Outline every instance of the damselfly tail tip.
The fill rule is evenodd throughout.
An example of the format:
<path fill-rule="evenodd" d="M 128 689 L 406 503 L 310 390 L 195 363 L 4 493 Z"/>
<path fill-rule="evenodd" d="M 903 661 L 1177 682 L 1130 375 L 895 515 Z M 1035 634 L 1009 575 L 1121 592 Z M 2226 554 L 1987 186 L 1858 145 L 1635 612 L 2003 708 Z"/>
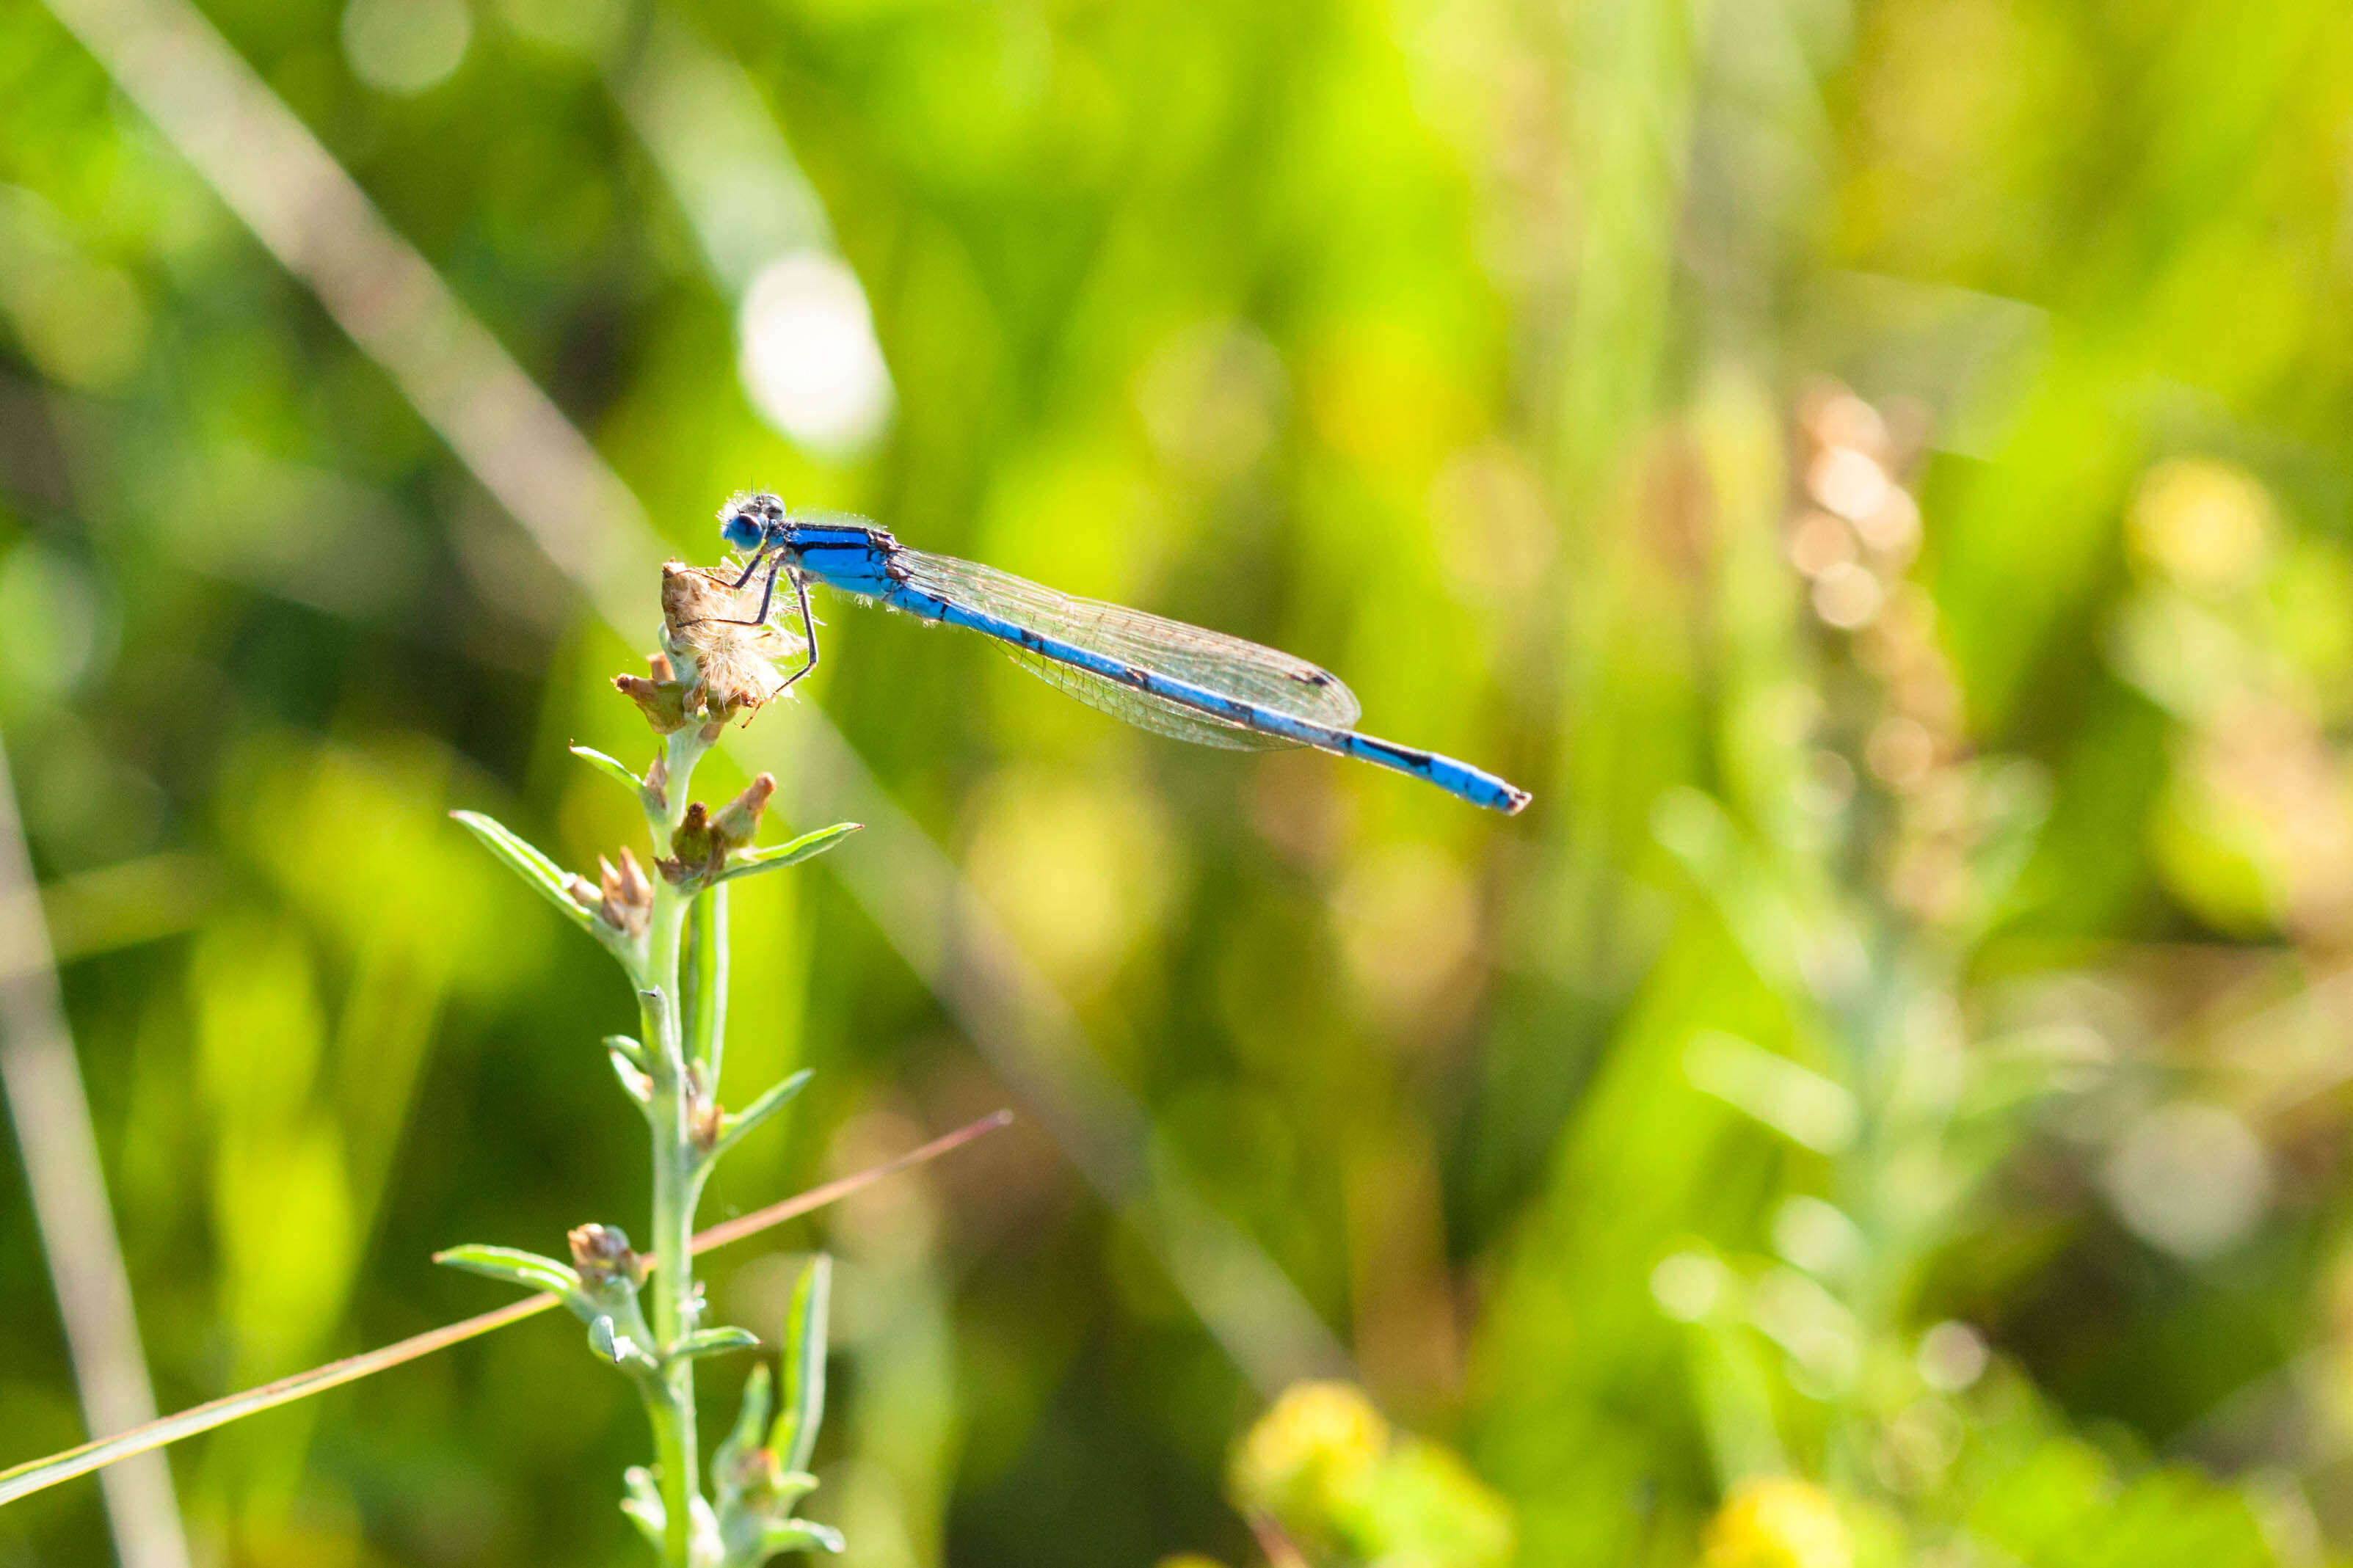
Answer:
<path fill-rule="evenodd" d="M 1506 784 L 1504 801 L 1501 808 L 1506 816 L 1517 816 L 1532 802 L 1531 792 Z"/>

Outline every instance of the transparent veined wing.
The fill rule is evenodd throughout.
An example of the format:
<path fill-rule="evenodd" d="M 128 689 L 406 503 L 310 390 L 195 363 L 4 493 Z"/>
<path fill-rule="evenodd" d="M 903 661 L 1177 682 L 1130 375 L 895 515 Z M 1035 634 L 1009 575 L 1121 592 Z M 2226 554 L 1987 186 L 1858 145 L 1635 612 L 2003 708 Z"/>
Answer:
<path fill-rule="evenodd" d="M 979 563 L 904 550 L 896 557 L 913 586 L 1088 650 L 1313 724 L 1343 731 L 1353 730 L 1362 711 L 1356 698 L 1337 677 L 1303 659 L 1249 641 L 1113 604 L 1072 596 Z M 1141 728 L 1189 742 L 1234 749 L 1272 749 L 1294 744 L 1008 644 L 1015 661 L 1067 694 Z"/>

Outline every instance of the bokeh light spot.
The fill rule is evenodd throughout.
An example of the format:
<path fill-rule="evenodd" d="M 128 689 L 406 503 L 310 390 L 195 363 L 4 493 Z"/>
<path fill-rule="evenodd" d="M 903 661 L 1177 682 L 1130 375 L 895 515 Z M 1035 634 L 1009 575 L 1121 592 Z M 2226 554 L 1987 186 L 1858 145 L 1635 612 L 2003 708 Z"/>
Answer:
<path fill-rule="evenodd" d="M 2263 1215 L 2272 1192 L 2268 1159 L 2260 1142 L 2240 1117 L 2219 1106 L 2185 1100 L 2152 1110 L 2133 1125 L 2120 1142 L 2104 1171 L 2107 1191 L 2120 1217 L 2135 1233 L 2168 1252 L 2193 1260 L 2216 1256 L 2247 1236 Z"/>
<path fill-rule="evenodd" d="M 12 690 L 51 698 L 63 694 L 104 664 L 112 652 L 113 626 L 105 597 L 86 569 L 67 556 L 38 543 L 26 543 L 11 552 L 0 568 L 0 663 L 5 663 Z"/>
<path fill-rule="evenodd" d="M 2129 513 L 2129 534 L 2136 552 L 2147 563 L 2192 592 L 2224 593 L 2253 581 L 2268 564 L 2275 520 L 2270 496 L 2254 478 L 2233 467 L 2206 459 L 2176 458 L 2157 465 L 2142 481 Z"/>
<path fill-rule="evenodd" d="M 740 374 L 757 411 L 778 431 L 800 444 L 826 452 L 847 452 L 860 447 L 879 435 L 892 408 L 892 387 L 863 289 L 854 273 L 837 258 L 804 250 L 771 262 L 755 276 L 744 296 L 739 318 Z"/>
<path fill-rule="evenodd" d="M 1663 1313 L 1679 1321 L 1694 1322 L 1705 1317 L 1724 1296 L 1727 1273 L 1719 1261 L 1701 1252 L 1684 1251 L 1670 1255 L 1654 1267 L 1648 1280 L 1651 1293 Z"/>
<path fill-rule="evenodd" d="M 1971 1386 L 1984 1373 L 1989 1362 L 1989 1352 L 1983 1338 L 1968 1324 L 1949 1320 L 1934 1324 L 1923 1336 L 1915 1363 L 1923 1381 L 1932 1389 L 1952 1394 Z"/>
<path fill-rule="evenodd" d="M 1176 883 L 1176 847 L 1157 803 L 1142 791 L 1112 781 L 1024 768 L 1002 773 L 981 793 L 966 866 L 975 884 L 1012 927 L 1023 944 L 1057 980 L 1082 994 L 1100 987 L 1143 937 L 1159 925 Z"/>
<path fill-rule="evenodd" d="M 501 0 L 501 12 L 509 26 L 517 33 L 535 42 L 593 58 L 602 57 L 618 38 L 625 17 L 622 0 Z"/>
<path fill-rule="evenodd" d="M 437 87 L 454 74 L 465 58 L 472 35 L 472 16 L 463 0 L 353 0 L 343 16 L 342 37 L 346 57 L 355 75 L 370 86 L 394 95 L 415 95 Z"/>

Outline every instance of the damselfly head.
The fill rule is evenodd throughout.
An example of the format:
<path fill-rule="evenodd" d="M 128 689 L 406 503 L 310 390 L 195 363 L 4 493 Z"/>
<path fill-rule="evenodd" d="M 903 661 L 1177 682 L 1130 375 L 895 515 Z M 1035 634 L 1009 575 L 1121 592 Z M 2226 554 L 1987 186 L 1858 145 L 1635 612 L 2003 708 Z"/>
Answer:
<path fill-rule="evenodd" d="M 723 541 L 740 552 L 758 550 L 770 526 L 783 521 L 786 511 L 780 499 L 770 492 L 736 492 L 718 512 Z"/>

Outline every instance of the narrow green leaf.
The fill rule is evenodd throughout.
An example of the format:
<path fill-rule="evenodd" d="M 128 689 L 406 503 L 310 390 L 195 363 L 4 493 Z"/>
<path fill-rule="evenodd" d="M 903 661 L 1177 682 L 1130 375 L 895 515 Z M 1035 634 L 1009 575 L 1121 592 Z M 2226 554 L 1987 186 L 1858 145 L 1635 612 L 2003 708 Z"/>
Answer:
<path fill-rule="evenodd" d="M 616 1323 L 613 1316 L 599 1313 L 589 1320 L 587 1331 L 587 1341 L 592 1352 L 613 1364 L 638 1373 L 650 1373 L 658 1370 L 659 1364 L 649 1348 L 629 1331 Z"/>
<path fill-rule="evenodd" d="M 771 1379 L 765 1362 L 756 1363 L 746 1378 L 742 1394 L 738 1417 L 727 1437 L 720 1445 L 713 1458 L 712 1475 L 721 1490 L 723 1504 L 739 1489 L 736 1480 L 742 1462 L 762 1446 L 772 1405 Z"/>
<path fill-rule="evenodd" d="M 787 1314 L 782 1361 L 784 1375 L 784 1407 L 773 1429 L 770 1443 L 786 1470 L 806 1471 L 813 1451 L 824 1408 L 831 1259 L 820 1253 L 811 1258 L 797 1286 Z"/>
<path fill-rule="evenodd" d="M 860 829 L 863 824 L 845 823 L 813 831 L 782 845 L 746 852 L 731 858 L 731 863 L 718 879 L 722 881 L 798 864 L 833 847 L 838 841 Z"/>
<path fill-rule="evenodd" d="M 593 916 L 572 897 L 568 889 L 572 879 L 545 855 L 490 816 L 469 811 L 457 811 L 451 816 L 473 832 L 498 858 L 560 909 L 576 925 L 586 931 L 593 928 Z"/>
<path fill-rule="evenodd" d="M 568 1298 L 579 1295 L 583 1286 L 577 1272 L 566 1264 L 526 1250 L 469 1243 L 433 1254 L 435 1262 L 514 1284 L 537 1291 L 548 1291 Z"/>
<path fill-rule="evenodd" d="M 644 1047 L 634 1038 L 621 1035 L 613 1035 L 603 1037 L 608 1050 L 622 1058 L 639 1071 L 650 1073 L 651 1064 Z"/>
<path fill-rule="evenodd" d="M 771 1087 L 742 1111 L 723 1119 L 721 1135 L 708 1157 L 713 1162 L 730 1149 L 743 1137 L 780 1110 L 795 1098 L 812 1077 L 812 1070 L 805 1068 Z"/>
<path fill-rule="evenodd" d="M 609 1047 L 608 1058 L 626 1093 L 641 1107 L 650 1106 L 653 1089 L 651 1079 L 617 1047 Z"/>
<path fill-rule="evenodd" d="M 625 1472 L 625 1496 L 620 1505 L 622 1511 L 628 1516 L 659 1553 L 665 1549 L 666 1507 L 651 1471 L 644 1466 L 631 1466 Z"/>
<path fill-rule="evenodd" d="M 642 790 L 642 781 L 625 764 L 609 755 L 593 748 L 575 743 L 569 747 L 571 752 L 587 762 L 598 771 L 634 793 Z"/>
<path fill-rule="evenodd" d="M 761 1541 L 763 1547 L 769 1554 L 797 1551 L 819 1551 L 838 1554 L 844 1551 L 846 1544 L 841 1534 L 831 1527 L 802 1520 L 786 1520 L 771 1524 Z"/>
<path fill-rule="evenodd" d="M 680 1339 L 670 1353 L 673 1360 L 716 1355 L 741 1350 L 760 1348 L 761 1342 L 756 1335 L 740 1327 L 723 1326 L 697 1331 Z"/>
<path fill-rule="evenodd" d="M 685 1064 L 680 1049 L 679 1023 L 670 997 L 658 988 L 638 991 L 642 1030 L 651 1043 L 648 1052 L 651 1062 L 660 1067 L 657 1080 L 682 1077 Z"/>

